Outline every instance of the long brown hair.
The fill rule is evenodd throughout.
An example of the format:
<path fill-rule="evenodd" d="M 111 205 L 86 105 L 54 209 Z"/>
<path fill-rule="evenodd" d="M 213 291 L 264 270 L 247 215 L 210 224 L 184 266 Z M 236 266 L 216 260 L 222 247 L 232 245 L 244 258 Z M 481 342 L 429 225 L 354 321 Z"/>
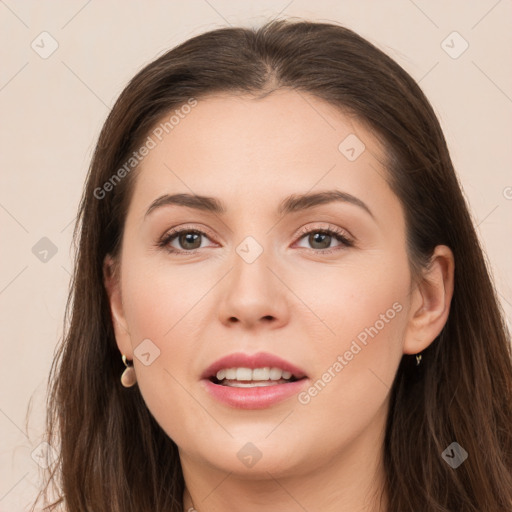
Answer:
<path fill-rule="evenodd" d="M 510 339 L 484 257 L 438 121 L 429 102 L 413 79 L 390 57 L 351 30 L 334 24 L 291 20 L 273 21 L 258 29 L 240 28 L 217 29 L 190 39 L 155 60 L 137 74 L 120 95 L 102 129 L 91 164 L 74 233 L 77 254 L 65 319 L 68 323 L 49 375 L 47 440 L 60 455 L 50 469 L 43 494 L 53 483 L 60 488 L 57 500 L 46 509 L 51 510 L 60 503 L 66 511 L 181 512 L 184 482 L 176 445 L 159 426 L 147 408 L 137 386 L 125 390 L 118 380 L 124 368 L 114 336 L 108 300 L 103 281 L 102 266 L 106 254 L 119 255 L 125 217 L 133 189 L 136 166 L 108 188 L 104 186 L 141 145 L 162 118 L 189 101 L 216 92 L 245 93 L 262 96 L 282 87 L 309 93 L 351 114 L 364 123 L 382 140 L 387 152 L 388 181 L 404 207 L 410 268 L 416 273 L 425 268 L 436 245 L 445 244 L 452 249 L 455 260 L 455 287 L 449 317 L 439 337 L 423 352 L 421 365 L 416 368 L 414 356 L 404 355 L 393 383 L 385 437 L 386 492 L 389 497 L 389 512 L 419 511 L 495 512 L 512 511 L 512 363 Z M 469 458 L 455 470 L 440 455 L 453 442 L 460 443 Z"/>

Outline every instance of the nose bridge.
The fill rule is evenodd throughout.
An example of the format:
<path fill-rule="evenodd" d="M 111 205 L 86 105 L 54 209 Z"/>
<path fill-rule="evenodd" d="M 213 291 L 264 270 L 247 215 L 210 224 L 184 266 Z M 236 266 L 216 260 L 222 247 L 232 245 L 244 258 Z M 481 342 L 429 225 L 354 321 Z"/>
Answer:
<path fill-rule="evenodd" d="M 247 270 L 249 275 L 253 275 L 254 271 L 250 269 L 256 264 L 256 268 L 261 272 L 267 271 L 265 264 L 270 265 L 273 258 L 270 241 L 272 236 L 272 231 L 269 233 L 270 222 L 263 217 L 262 212 L 267 211 L 263 205 L 253 205 L 252 209 L 248 207 L 242 215 L 241 213 L 233 224 L 233 242 L 234 246 L 233 263 L 235 266 L 235 271 L 240 272 Z"/>
<path fill-rule="evenodd" d="M 248 325 L 256 323 L 263 319 L 272 319 L 280 323 L 286 319 L 287 314 L 285 290 L 281 282 L 273 273 L 279 265 L 275 265 L 276 253 L 272 250 L 271 237 L 264 234 L 268 229 L 263 222 L 258 222 L 258 229 L 247 229 L 243 233 L 240 241 L 234 247 L 231 263 L 232 269 L 225 285 L 219 311 L 222 320 L 227 321 L 237 320 Z M 234 232 L 234 237 L 242 232 L 240 228 L 244 223 L 239 223 Z M 246 226 L 250 224 L 254 228 L 256 223 L 247 223 Z"/>
<path fill-rule="evenodd" d="M 240 290 L 245 290 L 250 293 L 268 293 L 273 286 L 272 281 L 273 276 L 268 267 L 272 267 L 273 256 L 268 237 L 264 237 L 260 232 L 257 234 L 251 234 L 247 235 L 235 246 L 233 256 L 232 286 L 240 285 Z"/>

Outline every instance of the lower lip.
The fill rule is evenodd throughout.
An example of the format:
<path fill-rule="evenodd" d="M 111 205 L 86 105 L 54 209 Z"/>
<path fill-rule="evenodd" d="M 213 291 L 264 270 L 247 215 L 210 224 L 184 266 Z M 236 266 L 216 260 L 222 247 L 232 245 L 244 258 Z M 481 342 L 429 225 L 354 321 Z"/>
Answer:
<path fill-rule="evenodd" d="M 234 408 L 245 409 L 260 409 L 269 407 L 290 397 L 298 393 L 306 384 L 309 379 L 305 378 L 292 382 L 267 386 L 243 388 L 226 386 L 214 383 L 207 379 L 201 381 L 205 387 L 207 392 L 219 401 L 224 403 Z"/>

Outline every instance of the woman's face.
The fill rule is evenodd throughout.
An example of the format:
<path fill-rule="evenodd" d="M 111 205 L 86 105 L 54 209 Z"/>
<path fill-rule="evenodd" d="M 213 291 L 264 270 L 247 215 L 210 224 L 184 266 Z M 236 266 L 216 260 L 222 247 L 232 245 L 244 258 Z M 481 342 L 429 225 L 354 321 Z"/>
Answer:
<path fill-rule="evenodd" d="M 307 94 L 280 90 L 260 100 L 242 96 L 217 95 L 201 100 L 169 128 L 150 134 L 155 144 L 142 161 L 127 215 L 120 262 L 120 295 L 111 297 L 118 349 L 134 362 L 139 388 L 151 413 L 180 450 L 183 463 L 202 463 L 225 472 L 278 475 L 308 471 L 361 449 L 376 450 L 382 443 L 390 388 L 404 350 L 411 307 L 411 279 L 406 251 L 404 217 L 400 202 L 385 181 L 384 154 L 372 132 L 327 103 Z M 164 240 L 173 229 L 184 229 L 183 234 Z M 178 193 L 183 200 L 181 204 L 168 199 Z M 217 375 L 224 381 L 212 381 L 217 370 L 228 370 Z M 300 379 L 290 383 L 288 371 Z"/>

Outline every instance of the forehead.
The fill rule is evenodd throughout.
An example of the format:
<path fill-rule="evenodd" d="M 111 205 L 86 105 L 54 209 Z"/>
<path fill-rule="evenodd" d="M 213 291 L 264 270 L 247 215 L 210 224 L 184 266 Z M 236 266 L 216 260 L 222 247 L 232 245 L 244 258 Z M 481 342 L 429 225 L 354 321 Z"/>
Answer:
<path fill-rule="evenodd" d="M 139 166 L 132 203 L 136 209 L 142 209 L 164 193 L 179 192 L 222 197 L 225 203 L 239 209 L 244 205 L 255 207 L 258 200 L 261 207 L 268 201 L 294 193 L 303 193 L 317 189 L 340 189 L 357 196 L 368 198 L 392 194 L 386 182 L 385 151 L 375 135 L 354 117 L 343 113 L 333 105 L 304 92 L 278 90 L 260 100 L 246 95 L 215 94 L 198 100 L 196 105 L 176 114 L 169 123 L 172 113 L 166 114 L 150 135 L 155 144 Z"/>

